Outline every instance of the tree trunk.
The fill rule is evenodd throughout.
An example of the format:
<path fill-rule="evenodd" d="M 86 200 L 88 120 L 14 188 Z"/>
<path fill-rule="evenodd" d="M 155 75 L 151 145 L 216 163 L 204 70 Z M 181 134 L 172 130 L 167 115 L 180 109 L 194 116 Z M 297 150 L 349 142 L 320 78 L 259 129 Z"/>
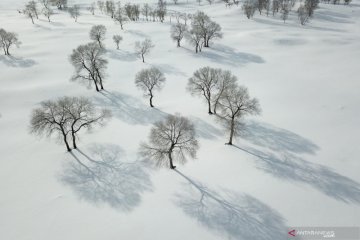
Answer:
<path fill-rule="evenodd" d="M 153 107 L 154 107 L 152 102 L 153 96 L 151 92 L 150 95 L 150 106 Z"/>
<path fill-rule="evenodd" d="M 143 63 L 145 63 L 144 56 L 144 54 L 142 54 L 142 59 Z"/>
<path fill-rule="evenodd" d="M 70 153 L 71 149 L 68 143 L 67 138 L 67 137 L 64 130 L 62 126 L 61 125 L 61 129 L 63 136 L 63 138 L 68 152 L 69 151 Z"/>
<path fill-rule="evenodd" d="M 74 132 L 72 130 L 72 134 L 73 146 L 74 149 L 77 149 L 76 141 L 76 137 Z"/>
<path fill-rule="evenodd" d="M 99 89 L 97 84 L 95 80 L 94 79 L 94 84 L 96 88 L 96 91 L 99 92 Z"/>
<path fill-rule="evenodd" d="M 172 152 L 172 148 L 174 147 L 172 147 L 168 154 L 170 165 L 170 169 L 174 169 L 177 167 L 173 165 Z"/>
<path fill-rule="evenodd" d="M 180 40 L 177 40 L 177 47 L 180 47 Z"/>
<path fill-rule="evenodd" d="M 10 46 L 9 44 L 6 48 L 6 54 L 4 54 L 10 56 L 9 50 Z"/>
<path fill-rule="evenodd" d="M 234 128 L 235 126 L 234 121 L 234 117 L 232 117 L 231 121 L 230 132 L 230 136 L 229 140 L 228 145 L 232 145 L 232 143 L 234 132 Z"/>
<path fill-rule="evenodd" d="M 208 104 L 208 114 L 213 114 L 212 110 L 211 109 L 211 103 L 210 99 L 207 100 Z"/>

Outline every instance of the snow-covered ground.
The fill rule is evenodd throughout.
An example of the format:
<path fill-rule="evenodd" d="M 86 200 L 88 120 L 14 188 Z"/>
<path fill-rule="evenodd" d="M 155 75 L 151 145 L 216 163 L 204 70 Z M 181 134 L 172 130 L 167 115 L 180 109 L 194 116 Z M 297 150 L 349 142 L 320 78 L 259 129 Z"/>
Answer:
<path fill-rule="evenodd" d="M 119 239 L 177 240 L 190 239 L 243 239 L 285 239 L 289 226 L 358 226 L 360 222 L 360 107 L 360 84 L 359 77 L 360 55 L 360 1 L 354 1 L 350 6 L 321 4 L 310 24 L 300 26 L 294 11 L 285 25 L 278 17 L 255 16 L 253 20 L 247 20 L 239 7 L 227 8 L 222 4 L 199 6 L 195 3 L 168 7 L 185 12 L 204 11 L 222 26 L 224 37 L 199 54 L 195 54 L 192 47 L 186 43 L 179 49 L 170 38 L 170 23 L 136 22 L 126 23 L 124 31 L 107 16 L 97 13 L 95 17 L 84 11 L 76 24 L 67 13 L 54 14 L 52 23 L 48 23 L 42 15 L 35 25 L 15 10 L 23 5 L 22 1 L 0 0 L 0 27 L 19 34 L 22 44 L 19 49 L 12 49 L 13 57 L 0 56 L 0 197 L 0 239 L 8 240 Z M 240 138 L 236 139 L 234 147 L 226 146 L 227 134 L 207 112 L 203 99 L 190 96 L 186 91 L 187 80 L 195 70 L 204 66 L 219 67 L 230 70 L 238 77 L 241 84 L 248 87 L 251 95 L 258 98 L 263 111 L 261 116 L 248 119 L 247 132 Z M 41 139 L 29 134 L 29 121 L 31 110 L 44 100 L 65 96 L 89 96 L 96 104 L 105 106 L 113 111 L 113 118 L 105 127 L 83 135 L 79 143 L 80 151 L 66 152 L 65 147 L 54 140 Z M 199 138 L 200 148 L 197 159 L 172 171 L 168 169 L 152 169 L 140 162 L 137 154 L 139 143 L 146 140 L 152 124 L 167 113 L 172 114 L 177 112 L 188 117 L 195 123 Z M 73 48 L 90 41 L 87 34 L 94 24 L 103 24 L 108 28 L 106 43 L 109 65 L 105 88 L 111 93 L 106 97 L 69 80 L 74 70 L 68 59 Z M 154 99 L 157 109 L 151 109 L 134 84 L 134 76 L 139 70 L 153 65 L 164 72 L 167 79 L 165 87 Z M 101 171 L 97 179 L 89 179 L 82 172 L 76 158 L 94 168 L 99 167 L 88 159 L 103 158 L 118 159 L 119 166 Z M 156 46 L 143 64 L 134 53 L 134 42 L 150 36 Z M 119 33 L 124 39 L 120 46 L 121 50 L 116 50 L 111 36 Z"/>

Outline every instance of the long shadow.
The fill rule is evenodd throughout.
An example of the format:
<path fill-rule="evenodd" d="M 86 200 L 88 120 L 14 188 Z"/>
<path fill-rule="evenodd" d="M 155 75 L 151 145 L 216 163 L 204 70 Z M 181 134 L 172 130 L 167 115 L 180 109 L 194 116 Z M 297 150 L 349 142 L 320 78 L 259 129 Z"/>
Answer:
<path fill-rule="evenodd" d="M 68 161 L 65 166 L 60 178 L 62 182 L 72 188 L 79 198 L 96 205 L 106 204 L 121 211 L 129 212 L 141 203 L 141 195 L 147 191 L 152 191 L 152 184 L 148 170 L 145 164 L 137 161 L 133 162 L 119 161 L 124 154 L 120 147 L 108 144 L 104 145 L 94 144 L 88 147 L 90 153 L 89 155 L 80 150 L 75 150 L 70 153 L 75 161 Z"/>
<path fill-rule="evenodd" d="M 223 237 L 220 239 L 259 240 L 286 240 L 286 228 L 283 218 L 274 210 L 257 199 L 249 195 L 238 193 L 226 190 L 215 191 L 210 189 L 201 183 L 194 180 L 175 169 L 175 172 L 185 179 L 190 186 L 188 189 L 184 189 L 181 193 L 177 194 L 175 202 L 186 214 L 195 219 L 201 224 L 210 230 L 215 232 Z"/>
<path fill-rule="evenodd" d="M 233 145 L 235 147 L 255 157 L 257 168 L 262 170 L 276 177 L 290 181 L 298 182 L 307 184 L 311 186 L 330 197 L 343 202 L 348 203 L 360 204 L 360 184 L 357 182 L 345 176 L 338 174 L 329 168 L 322 165 L 309 162 L 290 153 L 286 153 L 279 157 L 271 153 L 267 153 L 253 148 L 247 147 L 246 148 Z"/>
<path fill-rule="evenodd" d="M 0 62 L 1 62 L 10 67 L 22 68 L 26 68 L 34 66 L 37 63 L 33 60 L 29 59 L 25 59 L 12 56 L 0 56 Z"/>
<path fill-rule="evenodd" d="M 113 116 L 121 120 L 130 124 L 137 124 L 146 125 L 154 123 L 163 119 L 167 114 L 163 112 L 156 108 L 152 108 L 146 105 L 141 101 L 129 95 L 124 94 L 116 91 L 108 92 L 110 91 L 101 91 L 102 96 L 96 96 L 94 99 L 96 104 L 101 106 L 105 106 L 112 111 Z"/>
<path fill-rule="evenodd" d="M 129 52 L 124 50 L 108 50 L 107 53 L 108 56 L 113 59 L 123 61 L 131 62 L 136 61 L 138 60 L 138 56 L 134 53 Z"/>
<path fill-rule="evenodd" d="M 106 90 L 100 92 L 102 96 L 95 96 L 94 98 L 97 105 L 108 108 L 112 112 L 113 116 L 121 120 L 130 124 L 138 125 L 148 125 L 163 120 L 168 114 L 156 108 L 152 108 L 146 105 L 141 101 L 129 95 L 114 91 L 110 92 Z M 191 121 L 194 123 L 196 132 L 199 137 L 209 139 L 213 139 L 221 135 L 221 131 L 212 125 L 198 118 L 194 117 L 190 117 Z"/>
<path fill-rule="evenodd" d="M 217 63 L 234 66 L 243 66 L 249 63 L 256 63 L 258 64 L 265 63 L 265 60 L 261 57 L 257 55 L 249 53 L 239 52 L 236 49 L 219 44 L 216 44 L 210 48 L 203 49 L 203 51 L 193 56 L 195 56 L 201 58 L 205 57 L 214 62 Z M 194 52 L 193 51 L 192 49 L 182 48 L 190 52 Z"/>
<path fill-rule="evenodd" d="M 256 122 L 254 121 L 249 121 L 244 125 L 244 129 L 241 133 L 241 137 L 257 145 L 262 147 L 266 147 L 272 150 L 284 152 L 301 153 L 315 154 L 315 152 L 320 148 L 315 144 L 311 142 L 311 141 L 285 129 L 278 128 L 269 124 Z"/>
<path fill-rule="evenodd" d="M 169 64 L 154 64 L 153 66 L 157 68 L 162 72 L 168 74 L 178 75 L 186 77 L 186 74 L 173 66 Z"/>

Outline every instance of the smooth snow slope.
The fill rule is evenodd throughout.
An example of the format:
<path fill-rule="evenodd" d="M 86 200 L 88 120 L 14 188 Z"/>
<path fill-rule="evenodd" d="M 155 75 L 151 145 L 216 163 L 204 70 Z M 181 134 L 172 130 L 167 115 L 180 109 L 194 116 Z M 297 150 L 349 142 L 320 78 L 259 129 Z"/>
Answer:
<path fill-rule="evenodd" d="M 360 221 L 360 155 L 358 146 L 360 141 L 359 81 L 360 51 L 360 3 L 356 0 L 349 6 L 321 4 L 308 26 L 300 26 L 293 11 L 286 25 L 277 17 L 256 16 L 248 21 L 238 7 L 228 9 L 222 4 L 198 6 L 194 3 L 168 7 L 182 11 L 193 12 L 201 8 L 223 27 L 224 37 L 199 55 L 185 41 L 181 49 L 169 37 L 170 23 L 146 22 L 127 23 L 124 31 L 107 16 L 99 14 L 92 16 L 85 11 L 76 24 L 65 12 L 54 15 L 52 23 L 48 23 L 43 16 L 34 24 L 16 11 L 23 1 L 0 0 L 0 28 L 16 32 L 23 43 L 19 49 L 12 49 L 13 57 L 0 56 L 0 153 L 0 239 L 12 240 L 145 239 L 151 240 L 216 239 L 286 239 L 287 227 L 292 226 L 358 226 Z M 230 70 L 238 76 L 240 83 L 248 87 L 251 95 L 258 98 L 263 110 L 262 115 L 248 120 L 247 130 L 233 148 L 225 145 L 227 134 L 206 111 L 203 99 L 191 97 L 186 91 L 187 80 L 195 70 L 204 66 L 219 67 Z M 89 134 L 81 133 L 80 150 L 71 155 L 54 139 L 41 139 L 29 134 L 28 128 L 31 110 L 44 100 L 65 96 L 89 96 L 95 103 L 112 109 L 114 117 L 105 128 L 95 130 Z M 201 146 L 197 159 L 177 168 L 178 172 L 162 169 L 151 169 L 137 158 L 138 143 L 147 139 L 152 123 L 176 112 L 191 118 L 196 125 Z M 106 44 L 109 63 L 107 81 L 104 87 L 110 92 L 103 95 L 70 80 L 73 70 L 68 60 L 71 51 L 80 44 L 89 42 L 88 32 L 94 24 L 104 24 L 108 29 Z M 134 86 L 134 76 L 139 70 L 150 66 L 156 66 L 165 73 L 167 80 L 165 87 L 154 99 L 157 109 L 150 109 L 142 95 Z M 134 42 L 150 36 L 156 45 L 144 64 L 134 53 Z M 123 35 L 121 50 L 117 51 L 111 39 L 113 34 Z M 88 174 L 79 164 L 76 158 L 98 173 L 95 177 Z M 99 166 L 90 159 L 111 161 L 110 167 Z"/>

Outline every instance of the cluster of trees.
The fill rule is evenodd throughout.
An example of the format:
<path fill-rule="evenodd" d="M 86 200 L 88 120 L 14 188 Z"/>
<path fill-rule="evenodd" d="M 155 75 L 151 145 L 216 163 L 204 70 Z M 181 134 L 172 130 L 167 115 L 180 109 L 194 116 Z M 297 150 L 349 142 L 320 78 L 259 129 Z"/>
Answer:
<path fill-rule="evenodd" d="M 203 67 L 194 72 L 193 76 L 188 81 L 187 89 L 193 96 L 201 96 L 205 98 L 207 105 L 208 113 L 217 115 L 220 123 L 221 121 L 230 132 L 229 140 L 227 144 L 232 145 L 233 137 L 240 131 L 241 121 L 244 116 L 258 114 L 260 113 L 260 107 L 257 98 L 251 98 L 246 87 L 237 85 L 237 77 L 233 75 L 230 71 L 226 71 L 219 69 L 207 67 Z"/>
<path fill-rule="evenodd" d="M 72 150 L 69 143 L 70 138 L 74 149 L 77 149 L 76 139 L 77 141 L 79 132 L 83 129 L 89 130 L 98 125 L 102 126 L 111 116 L 111 112 L 106 109 L 96 109 L 93 103 L 89 99 L 82 97 L 62 97 L 56 100 L 50 100 L 41 102 L 40 107 L 33 110 L 31 115 L 30 128 L 31 133 L 41 136 L 49 136 L 56 135 L 59 139 L 63 141 L 68 152 Z"/>
<path fill-rule="evenodd" d="M 195 47 L 195 53 L 201 52 L 203 47 L 210 47 L 210 41 L 217 38 L 222 38 L 223 35 L 221 31 L 221 26 L 217 23 L 211 20 L 209 16 L 203 12 L 199 11 L 191 16 L 191 27 L 189 30 L 186 24 L 180 23 L 179 18 L 177 23 L 172 25 L 171 30 L 171 38 L 177 42 L 177 46 L 179 47 L 181 46 L 181 42 L 184 37 Z"/>
<path fill-rule="evenodd" d="M 322 0 L 321 2 L 329 4 L 331 3 L 335 5 L 337 4 L 341 4 L 341 0 Z M 349 5 L 350 4 L 352 0 L 343 0 L 343 4 L 345 5 Z"/>
<path fill-rule="evenodd" d="M 18 39 L 18 38 L 17 34 L 12 32 L 8 32 L 2 28 L 0 28 L 0 48 L 4 48 L 3 49 L 5 55 L 10 55 L 10 47 L 14 45 L 18 47 L 19 47 L 21 43 Z"/>
<path fill-rule="evenodd" d="M 245 0 L 242 5 L 242 9 L 247 18 L 249 19 L 253 17 L 256 11 L 258 11 L 260 15 L 264 12 L 268 17 L 271 13 L 274 17 L 278 12 L 280 15 L 280 17 L 285 23 L 288 18 L 290 11 L 294 8 L 296 4 L 296 0 Z M 302 3 L 301 3 L 297 10 L 298 17 L 301 24 L 304 25 L 313 15 L 314 11 L 318 6 L 320 0 L 306 0 Z"/>
<path fill-rule="evenodd" d="M 97 92 L 104 89 L 104 85 L 103 84 L 105 76 L 105 71 L 107 67 L 108 61 L 104 57 L 105 51 L 103 41 L 105 39 L 106 29 L 105 25 L 96 25 L 91 28 L 90 33 L 90 39 L 94 41 L 84 45 L 80 45 L 76 49 L 75 48 L 70 56 L 70 61 L 75 69 L 75 73 L 72 78 L 73 81 L 81 81 L 87 83 L 90 87 L 93 83 Z"/>
<path fill-rule="evenodd" d="M 42 13 L 48 20 L 50 23 L 50 18 L 54 13 L 53 9 L 52 11 L 52 6 L 56 6 L 59 10 L 62 10 L 67 9 L 67 0 L 40 0 L 36 1 L 32 0 L 28 2 L 27 2 L 23 11 L 21 12 L 24 14 L 29 18 L 30 18 L 33 24 L 34 24 L 34 19 L 39 19 L 39 15 Z M 38 4 L 38 2 L 39 2 L 42 7 L 43 8 L 39 9 Z M 75 19 L 81 14 L 79 12 L 79 14 Z"/>

